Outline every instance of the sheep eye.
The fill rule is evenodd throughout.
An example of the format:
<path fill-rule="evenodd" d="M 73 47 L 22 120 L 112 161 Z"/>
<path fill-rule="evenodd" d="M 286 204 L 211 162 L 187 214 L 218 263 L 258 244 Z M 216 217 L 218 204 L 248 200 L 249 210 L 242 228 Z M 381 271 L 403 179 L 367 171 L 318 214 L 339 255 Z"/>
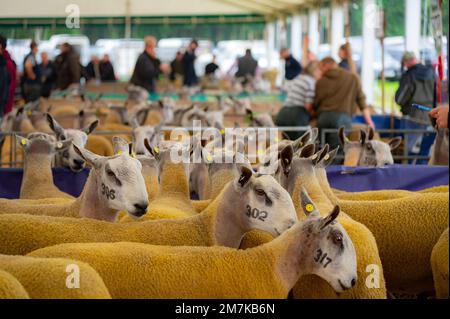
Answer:
<path fill-rule="evenodd" d="M 343 235 L 340 233 L 335 233 L 333 236 L 333 242 L 334 244 L 342 247 L 343 243 Z"/>
<path fill-rule="evenodd" d="M 371 144 L 367 144 L 366 146 L 367 150 L 372 150 L 372 145 Z"/>
<path fill-rule="evenodd" d="M 259 196 L 266 196 L 266 194 L 264 190 L 260 189 L 255 189 L 256 194 Z"/>
<path fill-rule="evenodd" d="M 111 170 L 107 170 L 106 172 L 108 176 L 113 177 L 115 177 L 115 175 L 113 171 Z"/>

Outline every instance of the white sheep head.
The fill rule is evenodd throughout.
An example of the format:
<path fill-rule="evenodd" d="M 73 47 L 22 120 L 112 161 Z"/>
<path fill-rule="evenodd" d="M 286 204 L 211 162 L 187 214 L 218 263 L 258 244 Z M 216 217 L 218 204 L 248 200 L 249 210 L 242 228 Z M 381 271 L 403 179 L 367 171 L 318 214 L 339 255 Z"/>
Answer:
<path fill-rule="evenodd" d="M 345 135 L 344 127 L 339 128 L 339 139 L 344 148 L 344 152 L 345 156 L 344 165 L 350 166 L 381 167 L 387 165 L 392 165 L 394 162 L 391 152 L 401 144 L 402 138 L 400 137 L 396 137 L 388 141 L 387 143 L 379 140 L 374 140 L 374 132 L 371 127 L 367 133 L 365 130 L 360 130 L 360 137 L 359 141 L 350 141 Z"/>
<path fill-rule="evenodd" d="M 162 126 L 160 125 L 154 126 L 148 125 L 140 126 L 135 119 L 132 123 L 133 125 L 133 138 L 134 150 L 136 154 L 141 155 L 149 154 L 144 144 L 145 139 L 148 139 L 151 145 L 157 145 L 161 139 L 160 135 Z"/>
<path fill-rule="evenodd" d="M 246 165 L 236 164 L 235 172 L 236 176 L 233 182 L 233 188 L 236 195 L 226 200 L 224 204 L 229 205 L 233 205 L 233 207 L 245 207 L 244 211 L 238 216 L 238 222 L 244 230 L 258 229 L 269 233 L 274 236 L 278 236 L 295 224 L 297 220 L 297 215 L 292 200 L 290 196 L 273 177 L 266 175 L 260 175 L 254 174 L 251 168 Z"/>
<path fill-rule="evenodd" d="M 301 255 L 304 260 L 302 262 L 302 268 L 308 273 L 314 274 L 324 279 L 332 286 L 335 291 L 340 292 L 349 289 L 355 285 L 357 280 L 357 269 L 356 252 L 353 244 L 349 236 L 342 225 L 336 219 L 340 212 L 339 206 L 335 206 L 329 214 L 325 217 L 321 216 L 315 204 L 311 199 L 303 187 L 300 194 L 300 199 L 302 208 L 307 218 L 302 224 L 302 231 Z"/>
<path fill-rule="evenodd" d="M 72 140 L 74 144 L 84 148 L 87 142 L 88 138 L 88 134 L 94 131 L 98 124 L 98 119 L 86 127 L 80 130 L 78 129 L 65 129 L 47 112 L 47 120 L 51 129 L 56 135 L 58 141 Z M 78 172 L 85 168 L 85 162 L 81 156 L 75 151 L 74 147 L 70 147 L 58 155 L 60 164 L 64 167 L 68 168 L 74 172 Z"/>
<path fill-rule="evenodd" d="M 140 217 L 146 213 L 148 205 L 148 196 L 144 179 L 142 175 L 142 164 L 133 155 L 127 152 L 109 157 L 105 157 L 97 155 L 85 149 L 73 144 L 75 150 L 92 168 L 96 183 L 97 189 L 93 190 L 98 198 L 109 208 L 116 211 L 127 211 L 131 216 Z"/>
<path fill-rule="evenodd" d="M 56 141 L 55 137 L 51 135 L 44 133 L 30 133 L 27 138 L 16 134 L 16 140 L 17 142 L 27 155 L 30 154 L 42 154 L 53 155 L 59 152 L 65 151 L 72 146 L 72 140 L 70 139 L 63 141 Z"/>

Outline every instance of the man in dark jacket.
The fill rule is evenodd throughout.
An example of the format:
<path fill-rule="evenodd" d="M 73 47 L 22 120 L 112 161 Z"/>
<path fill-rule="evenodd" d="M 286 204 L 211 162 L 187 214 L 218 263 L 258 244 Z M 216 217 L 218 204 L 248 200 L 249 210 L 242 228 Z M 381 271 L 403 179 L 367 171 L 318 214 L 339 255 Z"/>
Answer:
<path fill-rule="evenodd" d="M 396 93 L 395 98 L 396 103 L 401 106 L 401 110 L 404 115 L 408 115 L 412 118 L 419 120 L 423 122 L 430 123 L 429 117 L 427 112 L 412 107 L 413 103 L 424 105 L 430 107 L 434 107 L 436 103 L 436 77 L 431 67 L 426 66 L 418 62 L 413 52 L 406 52 L 401 60 L 403 64 L 408 70 L 402 75 L 399 88 Z"/>
<path fill-rule="evenodd" d="M 285 60 L 285 79 L 288 80 L 292 80 L 298 76 L 301 72 L 302 68 L 299 62 L 295 59 L 287 48 L 283 48 L 280 52 L 280 57 Z"/>
<path fill-rule="evenodd" d="M 84 69 L 85 76 L 87 77 L 87 80 L 94 80 L 99 81 L 101 80 L 100 63 L 99 59 L 97 55 L 93 55 L 92 54 L 91 59 L 87 65 Z"/>
<path fill-rule="evenodd" d="M 50 96 L 52 90 L 53 90 L 56 80 L 56 69 L 54 63 L 48 58 L 48 54 L 46 52 L 42 52 L 41 55 L 41 62 L 39 66 L 40 66 L 41 72 L 41 96 L 47 98 Z"/>
<path fill-rule="evenodd" d="M 196 85 L 198 82 L 198 78 L 196 74 L 194 65 L 196 58 L 195 50 L 198 48 L 198 44 L 197 40 L 193 39 L 190 43 L 186 51 L 183 56 L 182 61 L 183 67 L 184 79 L 183 84 L 186 86 L 190 87 Z"/>
<path fill-rule="evenodd" d="M 155 48 L 156 46 L 156 39 L 152 36 L 147 36 L 144 38 L 145 48 L 144 52 L 140 54 L 138 58 L 131 78 L 129 83 L 145 88 L 149 92 L 155 92 L 155 83 L 157 78 L 159 74 L 159 67 L 160 63 L 156 56 Z"/>
<path fill-rule="evenodd" d="M 41 74 L 39 65 L 36 58 L 36 55 L 38 51 L 38 46 L 35 41 L 31 41 L 30 48 L 30 53 L 27 54 L 24 59 L 23 66 L 24 73 L 23 76 L 23 96 L 26 102 L 33 101 L 39 99 L 41 91 Z"/>
<path fill-rule="evenodd" d="M 252 53 L 250 49 L 247 49 L 245 54 L 244 56 L 239 58 L 237 62 L 238 69 L 235 75 L 236 78 L 242 78 L 255 77 L 257 68 L 258 66 L 258 62 L 253 58 Z"/>
<path fill-rule="evenodd" d="M 172 82 L 173 82 L 176 80 L 177 76 L 183 76 L 183 63 L 182 65 L 183 54 L 179 51 L 178 51 L 175 58 L 170 64 L 170 73 L 169 77 Z"/>
<path fill-rule="evenodd" d="M 106 82 L 111 82 L 116 81 L 116 77 L 114 72 L 114 68 L 111 62 L 110 63 L 109 54 L 105 54 L 100 62 L 99 66 L 101 78 L 101 81 Z"/>
<path fill-rule="evenodd" d="M 57 56 L 55 60 L 55 64 L 57 72 L 57 80 L 56 84 L 58 89 L 63 90 L 67 89 L 71 84 L 79 84 L 81 75 L 81 69 L 78 56 L 71 45 L 66 42 L 61 45 L 61 53 Z"/>
<path fill-rule="evenodd" d="M 8 99 L 3 113 L 6 114 L 11 112 L 14 104 L 16 87 L 17 87 L 17 68 L 16 64 L 12 58 L 10 54 L 6 48 L 7 46 L 7 39 L 0 35 L 0 44 L 2 52 L 3 57 L 6 61 L 6 67 L 9 74 L 10 81 L 9 88 Z"/>
<path fill-rule="evenodd" d="M 2 118 L 4 114 L 4 109 L 6 106 L 8 100 L 10 80 L 10 76 L 7 69 L 7 62 L 5 58 L 3 56 L 4 50 L 6 46 L 6 38 L 0 36 L 0 118 Z"/>

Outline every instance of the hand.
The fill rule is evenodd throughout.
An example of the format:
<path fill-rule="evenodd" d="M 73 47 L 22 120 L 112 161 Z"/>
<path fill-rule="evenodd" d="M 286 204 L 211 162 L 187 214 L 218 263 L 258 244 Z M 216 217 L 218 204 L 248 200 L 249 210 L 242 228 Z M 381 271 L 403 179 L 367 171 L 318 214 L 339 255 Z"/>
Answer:
<path fill-rule="evenodd" d="M 430 116 L 436 119 L 437 126 L 440 128 L 448 128 L 448 119 L 449 107 L 447 106 L 440 106 L 429 112 Z"/>

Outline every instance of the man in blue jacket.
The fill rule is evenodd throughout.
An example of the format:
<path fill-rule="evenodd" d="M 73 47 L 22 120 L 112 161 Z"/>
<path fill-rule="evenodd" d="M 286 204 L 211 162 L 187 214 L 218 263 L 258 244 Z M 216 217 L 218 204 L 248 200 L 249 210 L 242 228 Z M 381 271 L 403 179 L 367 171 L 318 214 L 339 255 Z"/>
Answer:
<path fill-rule="evenodd" d="M 299 62 L 295 59 L 287 48 L 283 48 L 280 52 L 280 57 L 285 60 L 285 79 L 288 80 L 292 80 L 298 76 L 301 72 L 302 68 Z"/>

